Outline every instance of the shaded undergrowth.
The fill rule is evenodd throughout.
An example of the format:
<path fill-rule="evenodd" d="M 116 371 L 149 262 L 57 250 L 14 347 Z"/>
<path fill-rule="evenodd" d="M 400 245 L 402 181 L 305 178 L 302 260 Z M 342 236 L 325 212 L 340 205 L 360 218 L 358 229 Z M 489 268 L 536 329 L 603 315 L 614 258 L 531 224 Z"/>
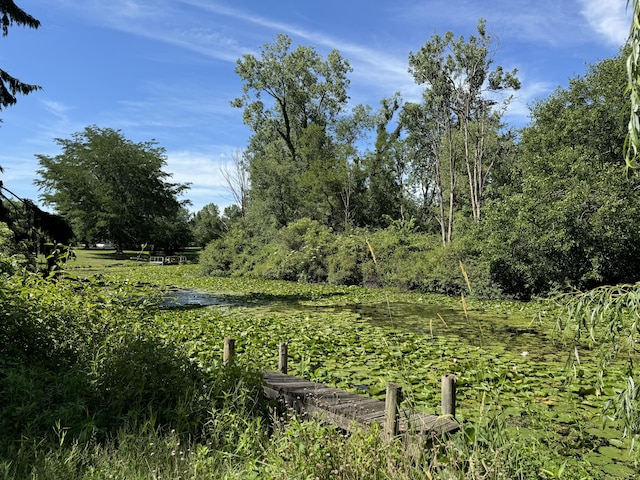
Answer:
<path fill-rule="evenodd" d="M 124 283 L 110 284 L 60 280 L 53 284 L 35 276 L 1 278 L 0 294 L 3 316 L 0 326 L 0 457 L 0 478 L 84 478 L 84 474 L 95 470 L 95 462 L 107 452 L 119 451 L 122 445 L 130 445 L 134 438 L 150 438 L 150 444 L 157 445 L 155 437 L 186 438 L 193 444 L 210 445 L 221 452 L 236 451 L 248 425 L 256 424 L 257 434 L 250 437 L 254 443 L 269 431 L 260 427 L 268 415 L 268 406 L 262 397 L 261 374 L 250 366 L 239 364 L 228 366 L 212 361 L 205 368 L 197 363 L 167 333 L 154 328 L 143 302 L 132 301 L 140 291 Z M 57 472 L 63 466 L 74 465 L 75 475 Z"/>

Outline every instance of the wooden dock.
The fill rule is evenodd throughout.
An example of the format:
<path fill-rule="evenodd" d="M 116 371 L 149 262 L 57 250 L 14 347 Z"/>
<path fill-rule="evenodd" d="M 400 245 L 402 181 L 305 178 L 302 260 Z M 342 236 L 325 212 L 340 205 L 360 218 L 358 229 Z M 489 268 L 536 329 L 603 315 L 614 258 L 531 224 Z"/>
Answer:
<path fill-rule="evenodd" d="M 266 396 L 271 399 L 280 401 L 297 412 L 337 426 L 347 431 L 352 431 L 356 428 L 368 428 L 375 422 L 383 426 L 388 422 L 388 402 L 374 399 L 295 377 L 280 372 L 267 370 L 264 374 Z M 451 414 L 439 416 L 411 412 L 407 410 L 400 410 L 397 414 L 396 434 L 416 433 L 430 436 L 453 432 L 459 429 L 459 425 Z"/>
<path fill-rule="evenodd" d="M 288 343 L 279 343 L 278 371 L 267 370 L 263 371 L 265 397 L 277 401 L 302 415 L 335 425 L 346 431 L 353 431 L 358 428 L 368 428 L 375 422 L 383 427 L 381 431 L 388 438 L 408 434 L 417 434 L 427 438 L 457 431 L 460 427 L 455 418 L 456 376 L 446 374 L 442 379 L 442 415 L 438 416 L 413 412 L 407 409 L 398 409 L 402 396 L 401 386 L 388 383 L 385 401 L 373 399 L 365 396 L 347 392 L 333 387 L 288 375 Z M 235 354 L 235 339 L 228 337 L 224 338 L 223 359 L 224 364 L 233 362 Z"/>

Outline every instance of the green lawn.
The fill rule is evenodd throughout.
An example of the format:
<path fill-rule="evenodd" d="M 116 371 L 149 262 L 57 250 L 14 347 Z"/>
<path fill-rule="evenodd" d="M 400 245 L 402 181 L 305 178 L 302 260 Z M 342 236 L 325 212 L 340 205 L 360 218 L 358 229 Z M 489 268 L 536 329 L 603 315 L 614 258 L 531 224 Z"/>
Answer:
<path fill-rule="evenodd" d="M 68 268 L 71 270 L 82 270 L 86 273 L 95 273 L 115 267 L 134 266 L 147 266 L 146 260 L 149 256 L 149 252 L 144 252 L 141 261 L 135 261 L 141 251 L 131 250 L 125 250 L 119 253 L 112 249 L 92 249 L 74 248 L 75 258 L 70 258 Z M 186 256 L 189 263 L 197 262 L 200 249 L 194 247 L 181 250 L 175 254 Z M 43 256 L 39 260 L 41 265 L 45 265 L 45 260 Z M 162 255 L 161 251 L 158 255 Z"/>

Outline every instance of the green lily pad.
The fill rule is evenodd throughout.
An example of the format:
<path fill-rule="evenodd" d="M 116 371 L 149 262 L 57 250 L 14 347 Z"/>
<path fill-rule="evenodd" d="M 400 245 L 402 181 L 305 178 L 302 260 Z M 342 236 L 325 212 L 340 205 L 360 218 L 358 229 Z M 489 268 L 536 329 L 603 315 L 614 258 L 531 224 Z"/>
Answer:
<path fill-rule="evenodd" d="M 628 452 L 625 450 L 611 445 L 607 445 L 599 448 L 599 452 L 600 454 L 613 460 L 629 461 L 630 459 Z"/>
<path fill-rule="evenodd" d="M 585 430 L 589 434 L 600 438 L 611 439 L 620 437 L 620 432 L 613 429 L 609 429 L 607 428 L 603 429 L 595 428 L 589 428 Z"/>
<path fill-rule="evenodd" d="M 612 462 L 611 459 L 596 452 L 592 452 L 585 455 L 583 459 L 587 461 L 591 464 L 595 466 L 601 466 L 610 464 Z"/>
<path fill-rule="evenodd" d="M 637 472 L 631 468 L 621 464 L 617 463 L 610 463 L 601 467 L 603 471 L 607 474 L 620 479 L 628 479 L 637 478 Z"/>

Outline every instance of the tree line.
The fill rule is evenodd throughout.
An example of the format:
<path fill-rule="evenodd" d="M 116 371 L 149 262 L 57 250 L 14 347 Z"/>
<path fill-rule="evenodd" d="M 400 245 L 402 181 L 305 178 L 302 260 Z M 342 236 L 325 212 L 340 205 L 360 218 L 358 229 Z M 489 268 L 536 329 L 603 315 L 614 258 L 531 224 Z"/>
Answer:
<path fill-rule="evenodd" d="M 324 60 L 312 47 L 300 46 L 294 49 L 290 38 L 280 34 L 274 43 L 265 45 L 259 58 L 249 53 L 238 60 L 236 71 L 242 80 L 243 95 L 232 102 L 233 106 L 243 109 L 243 119 L 253 132 L 245 152 L 247 169 L 251 183 L 249 211 L 279 228 L 306 216 L 341 231 L 354 227 L 386 227 L 394 219 L 415 217 L 427 233 L 437 228 L 445 245 L 453 239 L 454 212 L 466 205 L 475 223 L 480 221 L 485 191 L 499 149 L 508 150 L 513 141 L 500 123 L 500 118 L 511 97 L 510 93 L 521 87 L 515 71 L 507 72 L 495 64 L 484 20 L 479 20 L 477 36 L 455 38 L 450 31 L 443 36 L 434 35 L 418 52 L 409 54 L 409 69 L 418 84 L 426 85 L 421 102 L 404 102 L 400 93 L 382 100 L 377 111 L 360 104 L 348 111 L 349 63 L 334 49 Z"/>
<path fill-rule="evenodd" d="M 467 288 L 460 266 L 461 261 L 477 290 L 486 294 L 523 298 L 574 288 L 584 289 L 606 284 L 638 280 L 638 181 L 636 173 L 624 174 L 624 141 L 627 130 L 626 51 L 590 66 L 587 72 L 531 106 L 531 122 L 519 131 L 504 124 L 502 115 L 520 85 L 516 71 L 508 72 L 494 63 L 494 51 L 484 20 L 478 21 L 477 34 L 467 38 L 434 34 L 419 51 L 408 54 L 408 68 L 417 83 L 425 86 L 420 101 L 404 101 L 399 93 L 381 101 L 378 110 L 360 104 L 348 110 L 349 64 L 336 50 L 321 58 L 312 47 L 293 47 L 290 39 L 282 34 L 255 55 L 244 55 L 235 66 L 242 83 L 242 95 L 231 103 L 242 110 L 244 121 L 253 131 L 239 166 L 245 170 L 250 186 L 235 217 L 224 220 L 229 230 L 203 254 L 203 268 L 217 274 L 251 273 L 269 278 L 293 278 L 380 284 L 454 293 Z M 282 262 L 303 252 L 307 237 L 309 258 L 286 270 Z M 357 247 L 348 260 L 344 253 L 355 237 Z M 314 243 L 319 236 L 330 242 L 323 247 Z M 374 258 L 369 250 L 389 253 Z"/>

